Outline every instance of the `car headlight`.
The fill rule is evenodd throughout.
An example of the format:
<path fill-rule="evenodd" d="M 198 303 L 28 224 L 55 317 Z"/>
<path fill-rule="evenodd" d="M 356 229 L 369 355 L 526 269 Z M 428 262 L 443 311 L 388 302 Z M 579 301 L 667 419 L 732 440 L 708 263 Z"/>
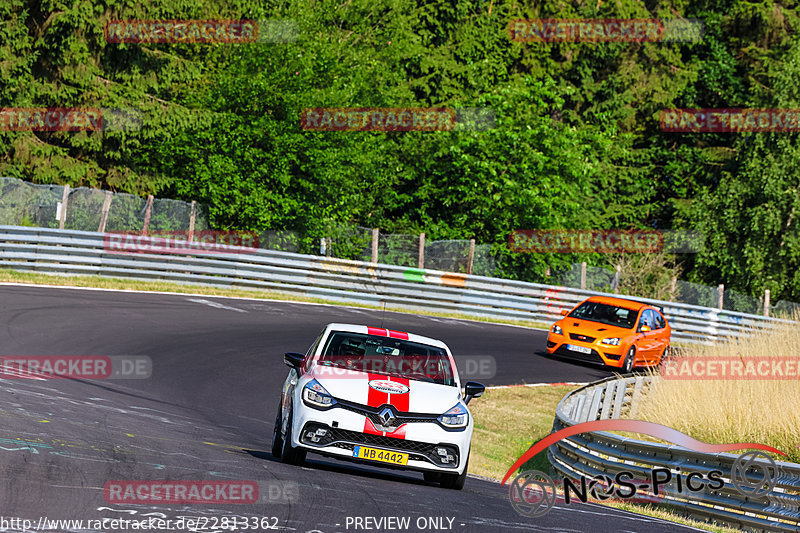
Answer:
<path fill-rule="evenodd" d="M 563 332 L 561 328 L 556 324 L 554 324 L 551 329 L 551 332 L 558 335 L 563 335 Z"/>
<path fill-rule="evenodd" d="M 601 340 L 601 344 L 613 346 L 617 346 L 620 344 L 621 338 L 617 337 L 612 337 L 614 338 L 605 338 Z"/>
<path fill-rule="evenodd" d="M 330 394 L 317 380 L 313 379 L 307 383 L 303 389 L 302 396 L 304 403 L 312 407 L 325 408 L 330 407 L 336 403 L 336 400 Z"/>
<path fill-rule="evenodd" d="M 438 417 L 439 422 L 446 427 L 451 428 L 461 428 L 466 427 L 469 419 L 468 411 L 463 404 L 459 403 L 442 415 Z"/>

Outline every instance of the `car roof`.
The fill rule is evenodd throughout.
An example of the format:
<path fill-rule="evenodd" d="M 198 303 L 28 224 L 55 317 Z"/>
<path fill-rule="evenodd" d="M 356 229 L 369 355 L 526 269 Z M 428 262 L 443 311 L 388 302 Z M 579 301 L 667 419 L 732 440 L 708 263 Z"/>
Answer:
<path fill-rule="evenodd" d="M 389 337 L 403 339 L 444 349 L 449 352 L 449 349 L 445 343 L 439 340 L 411 333 L 398 331 L 385 328 L 381 328 L 364 325 L 341 323 L 331 323 L 326 326 L 326 330 L 333 331 L 340 331 Z"/>
<path fill-rule="evenodd" d="M 624 307 L 637 311 L 639 311 L 644 308 L 649 308 L 658 310 L 658 307 L 653 305 L 633 300 L 622 298 L 602 296 L 592 296 L 586 300 L 588 301 L 597 302 L 612 305 Z"/>

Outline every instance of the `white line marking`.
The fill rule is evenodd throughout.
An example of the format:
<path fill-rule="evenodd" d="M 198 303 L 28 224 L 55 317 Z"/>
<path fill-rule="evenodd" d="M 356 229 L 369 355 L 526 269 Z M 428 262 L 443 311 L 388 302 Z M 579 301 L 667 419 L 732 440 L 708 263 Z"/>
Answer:
<path fill-rule="evenodd" d="M 227 306 L 223 304 L 209 300 L 197 298 L 190 298 L 186 300 L 191 302 L 203 304 L 211 307 L 239 312 L 242 313 L 246 313 L 246 310 L 240 309 L 233 307 Z"/>

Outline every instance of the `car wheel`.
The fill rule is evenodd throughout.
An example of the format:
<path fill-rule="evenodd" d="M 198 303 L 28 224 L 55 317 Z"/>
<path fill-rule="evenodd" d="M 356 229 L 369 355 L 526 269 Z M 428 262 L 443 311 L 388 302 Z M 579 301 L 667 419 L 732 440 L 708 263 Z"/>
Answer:
<path fill-rule="evenodd" d="M 441 474 L 440 486 L 444 488 L 450 489 L 459 490 L 463 489 L 467 475 L 468 467 L 469 460 L 467 459 L 466 465 L 462 474 Z"/>
<path fill-rule="evenodd" d="M 627 374 L 632 373 L 634 364 L 635 352 L 635 348 L 631 347 L 628 352 L 624 361 L 622 369 L 623 370 L 623 374 Z"/>
<path fill-rule="evenodd" d="M 671 357 L 672 355 L 671 346 L 667 345 L 658 359 L 653 366 L 657 367 L 663 364 L 663 362 Z"/>
<path fill-rule="evenodd" d="M 295 465 L 300 465 L 304 463 L 306 456 L 306 451 L 298 448 L 294 448 L 292 444 L 293 409 L 290 406 L 287 423 L 287 428 L 283 438 L 281 453 L 281 460 L 285 463 Z"/>
<path fill-rule="evenodd" d="M 436 483 L 440 482 L 441 478 L 441 474 L 438 472 L 423 472 L 423 476 L 425 481 L 427 482 Z"/>
<path fill-rule="evenodd" d="M 281 457 L 283 445 L 283 439 L 281 433 L 281 421 L 282 405 L 279 405 L 278 412 L 276 417 L 272 439 L 272 444 L 271 453 L 276 459 L 280 459 Z"/>

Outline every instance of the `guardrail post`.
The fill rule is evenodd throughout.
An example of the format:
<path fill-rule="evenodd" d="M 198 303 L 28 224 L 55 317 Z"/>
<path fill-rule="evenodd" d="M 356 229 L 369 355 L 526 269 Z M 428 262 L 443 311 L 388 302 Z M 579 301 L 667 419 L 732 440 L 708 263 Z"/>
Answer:
<path fill-rule="evenodd" d="M 581 263 L 580 278 L 580 289 L 585 290 L 586 288 L 586 281 L 587 265 L 586 261 Z"/>
<path fill-rule="evenodd" d="M 467 269 L 467 274 L 473 274 L 473 267 L 475 248 L 476 243 L 475 239 L 470 239 L 470 246 L 468 254 Z"/>
<path fill-rule="evenodd" d="M 63 230 L 65 226 L 66 212 L 67 211 L 68 199 L 70 191 L 70 185 L 65 185 L 63 190 L 62 195 L 61 207 L 59 215 L 59 229 Z"/>
<path fill-rule="evenodd" d="M 152 207 L 154 198 L 153 195 L 148 195 L 147 199 L 142 235 L 147 235 L 152 211 Z"/>
<path fill-rule="evenodd" d="M 765 290 L 764 299 L 763 314 L 765 317 L 769 317 L 770 305 L 770 291 L 771 290 L 767 289 Z"/>
<path fill-rule="evenodd" d="M 424 269 L 424 256 L 425 238 L 425 234 L 423 231 L 420 235 L 419 239 L 418 262 L 418 269 Z"/>
<path fill-rule="evenodd" d="M 325 237 L 321 237 L 320 240 L 320 247 L 319 252 L 320 256 L 324 256 L 327 255 L 327 242 Z"/>
<path fill-rule="evenodd" d="M 718 287 L 718 309 L 721 310 L 723 309 L 724 293 L 724 284 L 720 283 Z"/>
<path fill-rule="evenodd" d="M 670 288 L 669 296 L 669 300 L 670 302 L 674 301 L 676 296 L 677 290 L 677 277 L 673 277 Z"/>
<path fill-rule="evenodd" d="M 110 204 L 113 198 L 113 193 L 110 191 L 104 191 L 104 200 L 101 213 L 101 218 L 98 229 L 98 232 L 101 233 L 105 232 L 108 216 L 110 208 Z"/>
<path fill-rule="evenodd" d="M 196 201 L 191 201 L 191 210 L 190 214 L 189 227 L 187 237 L 187 241 L 190 242 L 193 240 L 196 218 Z"/>
<path fill-rule="evenodd" d="M 376 263 L 378 262 L 378 253 L 379 233 L 379 229 L 374 227 L 372 231 L 371 254 L 371 262 Z"/>

